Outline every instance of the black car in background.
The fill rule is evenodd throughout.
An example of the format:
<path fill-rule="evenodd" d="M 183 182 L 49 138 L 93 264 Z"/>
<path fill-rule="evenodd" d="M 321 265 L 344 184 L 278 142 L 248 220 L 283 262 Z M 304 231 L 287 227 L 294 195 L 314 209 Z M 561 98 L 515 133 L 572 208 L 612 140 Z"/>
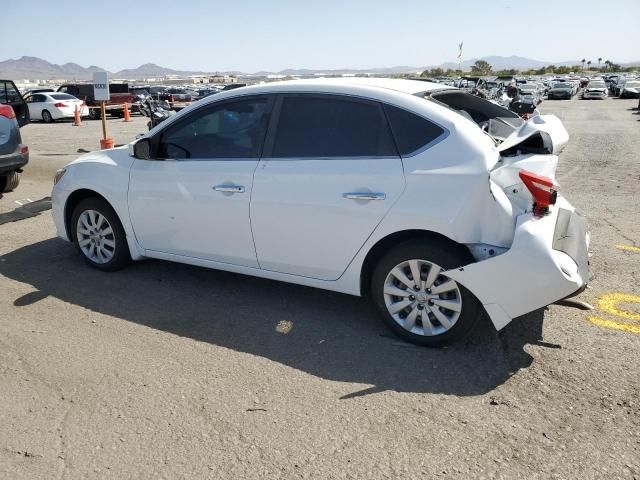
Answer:
<path fill-rule="evenodd" d="M 14 83 L 10 80 L 0 80 L 0 196 L 4 193 L 14 190 L 19 185 L 19 176 L 24 166 L 28 163 L 29 155 L 28 147 L 22 143 L 20 128 L 29 122 L 29 113 L 27 105 Z"/>

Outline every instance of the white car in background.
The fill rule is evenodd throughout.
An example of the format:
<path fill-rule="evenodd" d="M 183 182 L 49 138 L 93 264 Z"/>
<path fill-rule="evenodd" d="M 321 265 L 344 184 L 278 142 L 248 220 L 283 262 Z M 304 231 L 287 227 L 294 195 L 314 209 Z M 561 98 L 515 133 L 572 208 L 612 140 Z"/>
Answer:
<path fill-rule="evenodd" d="M 471 330 L 484 310 L 498 330 L 514 318 L 580 292 L 588 283 L 588 233 L 586 221 L 556 190 L 555 173 L 559 154 L 569 136 L 556 116 L 535 116 L 525 122 L 512 112 L 483 99 L 440 84 L 406 80 L 353 78 L 304 80 L 266 84 L 228 91 L 200 100 L 127 146 L 87 154 L 57 172 L 52 195 L 52 213 L 59 237 L 74 243 L 81 256 L 93 267 L 107 271 L 120 269 L 133 259 L 158 258 L 369 297 L 389 327 L 408 341 L 436 347 L 457 340 Z"/>
<path fill-rule="evenodd" d="M 80 110 L 81 117 L 85 117 L 89 115 L 89 109 L 81 100 L 71 95 L 65 93 L 49 92 L 30 93 L 25 97 L 29 110 L 31 120 L 41 120 L 47 123 L 62 119 L 74 119 L 76 108 Z"/>
<path fill-rule="evenodd" d="M 607 88 L 606 83 L 602 80 L 591 80 L 587 85 L 583 91 L 582 95 L 583 99 L 602 99 L 604 100 L 607 96 Z"/>
<path fill-rule="evenodd" d="M 640 79 L 629 79 L 620 87 L 620 98 L 640 98 Z"/>

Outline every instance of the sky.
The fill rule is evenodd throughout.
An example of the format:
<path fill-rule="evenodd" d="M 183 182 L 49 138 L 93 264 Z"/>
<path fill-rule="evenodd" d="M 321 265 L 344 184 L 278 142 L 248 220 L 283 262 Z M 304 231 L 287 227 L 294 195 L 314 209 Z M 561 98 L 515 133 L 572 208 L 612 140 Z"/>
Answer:
<path fill-rule="evenodd" d="M 261 70 L 276 71 L 288 68 L 311 68 L 316 69 L 389 67 L 401 65 L 428 66 L 456 60 L 458 43 L 464 42 L 464 59 L 493 55 L 504 56 L 516 55 L 547 62 L 589 59 L 596 63 L 598 57 L 620 63 L 640 60 L 640 0 L 541 0 L 535 1 L 513 0 L 321 0 L 162 0 L 106 1 L 84 0 L 7 0 L 3 5 L 0 61 L 25 55 L 39 57 L 54 63 L 74 62 L 84 66 L 95 65 L 114 71 L 150 63 L 181 70 L 257 72 Z"/>

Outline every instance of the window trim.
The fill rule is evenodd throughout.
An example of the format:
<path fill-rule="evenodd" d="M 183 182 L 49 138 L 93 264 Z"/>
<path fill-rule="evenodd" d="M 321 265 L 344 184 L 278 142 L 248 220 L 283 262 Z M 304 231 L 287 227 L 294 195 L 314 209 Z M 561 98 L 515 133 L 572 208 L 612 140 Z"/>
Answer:
<path fill-rule="evenodd" d="M 264 151 L 267 137 L 273 116 L 275 95 L 270 93 L 262 93 L 258 94 L 250 94 L 240 95 L 217 101 L 212 102 L 195 109 L 177 120 L 166 125 L 149 138 L 151 145 L 151 161 L 201 162 L 204 161 L 258 161 L 262 158 Z M 161 140 L 163 136 L 167 131 L 176 128 L 180 128 L 195 116 L 205 115 L 210 111 L 218 108 L 227 104 L 250 100 L 253 98 L 264 98 L 267 100 L 267 107 L 266 113 L 268 117 L 267 122 L 265 137 L 262 142 L 262 147 L 257 157 L 221 158 L 187 158 L 183 159 L 163 158 L 158 156 L 158 151 Z"/>
<path fill-rule="evenodd" d="M 343 93 L 325 92 L 310 91 L 308 92 L 286 92 L 276 94 L 276 98 L 264 145 L 262 158 L 272 161 L 276 160 L 281 161 L 330 160 L 356 160 L 379 159 L 396 159 L 401 158 L 393 132 L 383 107 L 383 103 L 376 99 Z M 379 110 L 383 120 L 386 124 L 396 153 L 395 155 L 381 155 L 373 156 L 369 155 L 361 156 L 335 156 L 293 157 L 273 157 L 273 150 L 275 143 L 275 137 L 279 123 L 283 102 L 285 97 L 309 97 L 307 96 L 330 98 L 336 98 L 354 100 L 361 103 L 375 104 Z"/>

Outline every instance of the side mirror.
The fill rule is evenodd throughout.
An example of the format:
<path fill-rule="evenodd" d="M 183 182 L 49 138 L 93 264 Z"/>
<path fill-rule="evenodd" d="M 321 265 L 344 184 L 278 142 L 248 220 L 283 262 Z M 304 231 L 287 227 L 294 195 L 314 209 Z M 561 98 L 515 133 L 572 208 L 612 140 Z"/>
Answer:
<path fill-rule="evenodd" d="M 133 146 L 133 156 L 138 159 L 147 160 L 151 159 L 151 141 L 147 138 L 142 138 L 136 142 Z"/>

